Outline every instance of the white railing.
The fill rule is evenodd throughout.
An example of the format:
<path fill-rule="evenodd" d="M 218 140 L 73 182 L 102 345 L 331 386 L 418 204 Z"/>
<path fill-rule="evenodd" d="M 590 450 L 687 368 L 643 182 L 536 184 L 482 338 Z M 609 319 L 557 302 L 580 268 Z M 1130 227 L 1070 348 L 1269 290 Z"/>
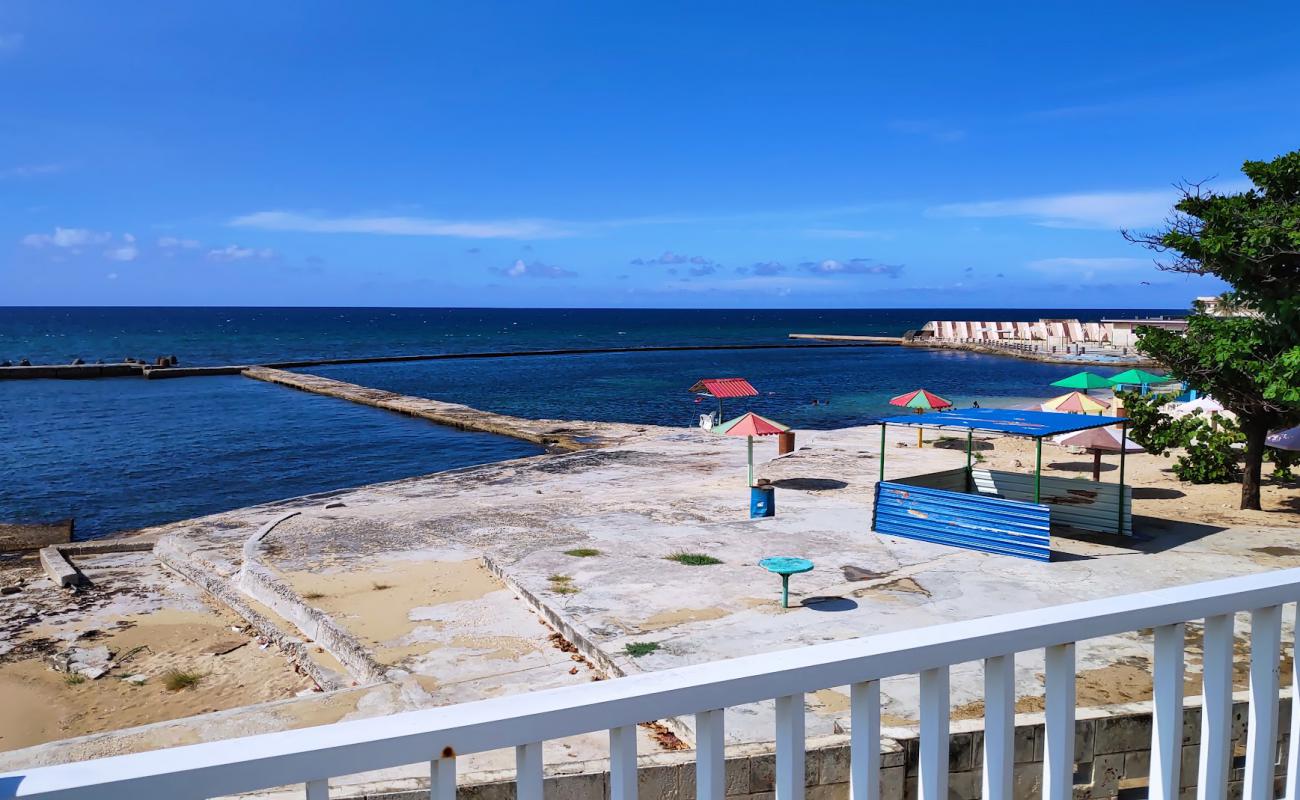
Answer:
<path fill-rule="evenodd" d="M 0 797 L 114 800 L 146 798 L 204 798 L 303 783 L 308 800 L 326 800 L 330 778 L 425 762 L 431 763 L 431 798 L 454 800 L 457 756 L 515 747 L 518 800 L 542 800 L 542 741 L 601 730 L 610 731 L 610 800 L 635 800 L 637 789 L 636 725 L 644 720 L 695 714 L 698 799 L 721 800 L 724 793 L 723 708 L 774 699 L 776 703 L 776 799 L 802 800 L 804 789 L 804 693 L 832 687 L 851 686 L 850 782 L 853 800 L 872 800 L 880 794 L 880 679 L 918 673 L 921 690 L 918 790 L 921 800 L 947 800 L 950 666 L 982 659 L 985 670 L 984 798 L 1012 798 L 1015 653 L 1045 648 L 1046 711 L 1043 788 L 1044 800 L 1070 799 L 1075 735 L 1075 642 L 1105 636 L 1154 628 L 1154 709 L 1149 797 L 1172 800 L 1179 796 L 1183 716 L 1184 622 L 1205 620 L 1202 729 L 1198 781 L 1199 800 L 1225 799 L 1231 761 L 1233 614 L 1251 613 L 1250 709 L 1243 784 L 1245 800 L 1264 800 L 1272 796 L 1277 738 L 1282 605 L 1300 600 L 1300 568 L 1173 588 L 770 653 L 577 686 L 374 718 L 0 775 Z M 1296 798 L 1297 748 L 1300 744 L 1300 713 L 1292 713 L 1287 768 L 1287 798 Z"/>

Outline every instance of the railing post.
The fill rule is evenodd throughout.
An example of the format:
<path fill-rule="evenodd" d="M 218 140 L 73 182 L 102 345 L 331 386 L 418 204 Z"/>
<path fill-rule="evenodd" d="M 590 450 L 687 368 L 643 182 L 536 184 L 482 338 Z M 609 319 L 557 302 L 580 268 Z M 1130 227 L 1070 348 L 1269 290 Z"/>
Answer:
<path fill-rule="evenodd" d="M 949 668 L 945 667 L 923 670 L 920 674 L 920 726 L 918 792 L 919 800 L 947 800 L 948 794 L 949 732 Z"/>
<path fill-rule="evenodd" d="M 1250 698 L 1244 783 L 1244 800 L 1273 800 L 1277 738 L 1281 621 L 1281 605 L 1252 610 L 1251 616 Z"/>
<path fill-rule="evenodd" d="M 635 724 L 610 730 L 610 800 L 637 800 L 637 749 Z"/>
<path fill-rule="evenodd" d="M 1234 615 L 1226 614 L 1206 618 L 1203 640 L 1203 692 L 1202 723 L 1198 777 L 1198 800 L 1225 800 L 1226 796 L 1231 739 L 1233 631 Z"/>
<path fill-rule="evenodd" d="M 851 718 L 850 741 L 850 800 L 878 800 L 880 793 L 880 692 L 879 681 L 874 680 L 853 684 L 850 688 L 850 708 Z"/>
<path fill-rule="evenodd" d="M 328 781 L 323 779 L 306 782 L 305 793 L 306 800 L 328 800 Z"/>
<path fill-rule="evenodd" d="M 800 693 L 776 698 L 776 760 L 775 791 L 776 800 L 804 800 L 805 776 L 804 695 Z"/>
<path fill-rule="evenodd" d="M 696 800 L 723 800 L 725 793 L 725 746 L 724 709 L 697 712 L 695 716 L 696 726 Z"/>
<path fill-rule="evenodd" d="M 1013 795 L 1014 709 L 1015 696 L 1014 685 L 1014 653 L 986 659 L 984 663 L 985 710 L 984 761 L 982 797 L 991 800 L 1010 800 Z"/>
<path fill-rule="evenodd" d="M 1154 657 L 1153 714 L 1149 800 L 1177 800 L 1179 792 L 1183 729 L 1183 693 L 1185 624 L 1180 623 L 1155 628 Z"/>
<path fill-rule="evenodd" d="M 455 800 L 456 788 L 456 762 L 454 755 L 432 759 L 430 766 L 430 800 Z"/>
<path fill-rule="evenodd" d="M 1292 666 L 1291 684 L 1292 690 L 1290 729 L 1287 758 L 1285 763 L 1286 777 L 1285 799 L 1290 800 L 1298 800 L 1300 796 L 1300 760 L 1300 664 L 1296 659 L 1297 655 L 1296 638 L 1294 633 L 1297 629 L 1296 622 L 1300 620 L 1300 602 L 1292 606 L 1295 612 L 1293 619 Z"/>
<path fill-rule="evenodd" d="M 1072 797 L 1075 732 L 1075 644 L 1069 643 L 1046 647 L 1045 670 L 1046 694 L 1046 718 L 1044 730 L 1044 767 L 1043 800 L 1068 800 Z"/>
<path fill-rule="evenodd" d="M 543 750 L 542 743 L 537 742 L 524 745 L 516 746 L 516 800 L 543 800 Z"/>

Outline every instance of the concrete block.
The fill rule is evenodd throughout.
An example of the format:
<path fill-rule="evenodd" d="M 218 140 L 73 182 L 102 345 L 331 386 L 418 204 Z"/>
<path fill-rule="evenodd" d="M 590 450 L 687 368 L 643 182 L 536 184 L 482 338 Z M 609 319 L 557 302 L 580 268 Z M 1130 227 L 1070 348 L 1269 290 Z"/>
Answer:
<path fill-rule="evenodd" d="M 637 769 L 638 789 L 638 796 L 660 800 L 681 800 L 679 777 L 679 768 L 675 766 L 648 766 Z"/>
<path fill-rule="evenodd" d="M 1232 718 L 1230 723 L 1231 737 L 1234 742 L 1245 742 L 1248 724 L 1248 713 L 1249 715 L 1248 703 L 1237 702 L 1233 704 Z"/>
<path fill-rule="evenodd" d="M 1134 751 L 1125 754 L 1124 769 L 1124 777 L 1128 779 L 1149 777 L 1150 771 L 1151 754 L 1149 750 L 1145 751 Z"/>
<path fill-rule="evenodd" d="M 752 756 L 748 759 L 749 765 L 749 792 L 754 793 L 774 791 L 775 783 L 775 754 Z"/>
<path fill-rule="evenodd" d="M 1015 798 L 1036 798 L 1041 796 L 1042 788 L 1042 765 L 1038 763 L 1029 763 L 1025 764 L 1018 764 L 1013 767 L 1013 792 Z"/>
<path fill-rule="evenodd" d="M 725 791 L 727 796 L 747 794 L 751 793 L 750 770 L 749 758 L 738 758 L 736 759 L 728 759 L 725 763 L 724 771 Z M 694 773 L 692 773 L 692 784 L 694 781 Z"/>
<path fill-rule="evenodd" d="M 1080 763 L 1092 761 L 1094 754 L 1094 748 L 1096 725 L 1096 719 L 1078 720 L 1076 726 L 1074 758 L 1076 763 Z"/>
<path fill-rule="evenodd" d="M 846 746 L 830 747 L 809 753 L 810 760 L 815 760 L 818 764 L 818 785 L 848 784 L 850 774 L 850 747 Z"/>
<path fill-rule="evenodd" d="M 949 789 L 948 796 L 949 800 L 979 800 L 982 793 L 982 772 L 978 770 L 966 770 L 966 771 L 950 773 L 949 778 Z"/>
<path fill-rule="evenodd" d="M 1108 753 L 1097 755 L 1092 764 L 1092 778 L 1089 796 L 1093 798 L 1104 798 L 1117 796 L 1120 781 L 1125 777 L 1124 773 L 1125 753 Z"/>
<path fill-rule="evenodd" d="M 85 579 L 54 545 L 42 548 L 39 552 L 39 561 L 48 578 L 61 587 L 75 587 L 87 583 Z"/>
<path fill-rule="evenodd" d="M 905 794 L 905 770 L 903 766 L 892 766 L 881 770 L 881 789 L 880 800 L 904 800 Z"/>
<path fill-rule="evenodd" d="M 1194 789 L 1196 785 L 1199 763 L 1199 744 L 1184 745 L 1181 752 L 1180 767 L 1180 787 Z"/>
<path fill-rule="evenodd" d="M 514 781 L 497 781 L 487 783 L 457 786 L 457 800 L 515 800 L 516 788 Z"/>
<path fill-rule="evenodd" d="M 1120 717 L 1103 718 L 1095 720 L 1095 733 L 1093 747 L 1094 753 L 1099 754 L 1121 753 L 1129 751 L 1147 749 L 1150 745 L 1152 732 L 1150 716 L 1124 716 Z"/>
<path fill-rule="evenodd" d="M 1198 743 L 1200 739 L 1202 711 L 1198 705 L 1197 707 L 1188 707 L 1184 709 L 1182 736 L 1182 741 L 1184 745 Z"/>
<path fill-rule="evenodd" d="M 975 737 L 970 733 L 959 733 L 950 735 L 949 740 L 949 770 L 950 774 L 968 771 L 974 767 L 974 747 Z"/>
<path fill-rule="evenodd" d="M 586 774 L 552 777 L 544 780 L 544 795 L 549 800 L 608 800 L 608 773 L 590 773 Z"/>
<path fill-rule="evenodd" d="M 849 800 L 849 786 L 846 782 L 832 785 L 819 785 L 807 788 L 806 796 L 806 800 Z"/>
<path fill-rule="evenodd" d="M 1025 726 L 1016 728 L 1014 732 L 1013 743 L 1014 762 L 1019 763 L 1029 763 L 1042 760 L 1042 754 L 1038 743 L 1042 730 L 1041 726 Z"/>

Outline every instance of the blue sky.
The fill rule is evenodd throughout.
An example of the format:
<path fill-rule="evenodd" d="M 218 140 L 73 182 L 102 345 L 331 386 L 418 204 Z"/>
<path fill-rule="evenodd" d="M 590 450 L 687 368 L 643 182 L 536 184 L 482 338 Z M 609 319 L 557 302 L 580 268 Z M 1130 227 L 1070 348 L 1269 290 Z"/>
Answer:
<path fill-rule="evenodd" d="M 1192 297 L 1223 290 L 1212 281 L 1159 272 L 1117 229 L 1158 225 L 1173 199 L 1172 182 L 1217 176 L 1217 187 L 1241 187 L 1240 163 L 1300 147 L 1300 68 L 1293 56 L 1298 13 L 1294 4 L 1011 4 L 533 3 L 66 2 L 9 0 L 0 6 L 0 305 L 416 305 L 699 307 L 938 307 L 1183 307 Z"/>

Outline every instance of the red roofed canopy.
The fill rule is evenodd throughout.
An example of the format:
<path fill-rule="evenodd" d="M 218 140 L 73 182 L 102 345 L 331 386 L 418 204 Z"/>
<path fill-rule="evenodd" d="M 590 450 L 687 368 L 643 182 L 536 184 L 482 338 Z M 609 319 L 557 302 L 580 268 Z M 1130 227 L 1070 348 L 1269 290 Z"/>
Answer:
<path fill-rule="evenodd" d="M 757 396 L 758 392 L 748 381 L 742 378 L 714 378 L 710 379 L 701 379 L 687 391 L 699 393 L 706 393 L 717 398 L 725 398 Z"/>

